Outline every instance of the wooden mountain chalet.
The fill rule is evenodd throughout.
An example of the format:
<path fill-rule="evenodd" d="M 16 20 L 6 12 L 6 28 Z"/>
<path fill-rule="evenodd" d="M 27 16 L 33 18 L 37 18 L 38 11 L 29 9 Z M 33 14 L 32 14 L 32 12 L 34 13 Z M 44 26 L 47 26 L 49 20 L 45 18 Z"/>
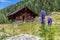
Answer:
<path fill-rule="evenodd" d="M 32 20 L 38 15 L 35 13 L 27 7 L 25 7 L 23 8 L 20 10 L 20 9 L 16 11 L 9 15 L 8 16 L 8 20 L 17 21 L 27 21 Z"/>

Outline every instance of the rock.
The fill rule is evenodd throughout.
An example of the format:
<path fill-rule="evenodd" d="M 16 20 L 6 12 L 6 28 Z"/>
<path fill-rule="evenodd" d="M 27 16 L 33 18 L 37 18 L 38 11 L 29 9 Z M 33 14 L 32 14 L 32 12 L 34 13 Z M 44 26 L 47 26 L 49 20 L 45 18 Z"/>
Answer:
<path fill-rule="evenodd" d="M 54 23 L 60 25 L 60 22 L 59 22 Z"/>
<path fill-rule="evenodd" d="M 51 22 L 56 25 L 60 25 L 60 22 Z"/>
<path fill-rule="evenodd" d="M 41 21 L 41 17 L 38 17 L 37 19 L 36 17 L 34 21 L 36 22 L 40 22 Z"/>
<path fill-rule="evenodd" d="M 0 32 L 0 36 L 5 36 L 3 35 L 7 36 L 11 36 L 9 34 L 2 32 Z"/>
<path fill-rule="evenodd" d="M 43 40 L 43 38 L 31 35 L 26 34 L 22 34 L 20 35 L 15 36 L 8 38 L 2 40 Z"/>

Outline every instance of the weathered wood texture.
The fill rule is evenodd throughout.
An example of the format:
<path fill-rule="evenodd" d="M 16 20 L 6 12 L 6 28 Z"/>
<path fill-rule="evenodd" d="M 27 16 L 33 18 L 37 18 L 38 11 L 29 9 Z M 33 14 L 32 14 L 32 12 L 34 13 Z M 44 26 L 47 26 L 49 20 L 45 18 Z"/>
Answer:
<path fill-rule="evenodd" d="M 35 13 L 27 7 L 24 7 L 26 8 L 22 8 L 21 10 L 18 10 L 14 12 L 8 16 L 8 19 L 14 21 L 25 21 L 32 20 L 38 15 Z"/>

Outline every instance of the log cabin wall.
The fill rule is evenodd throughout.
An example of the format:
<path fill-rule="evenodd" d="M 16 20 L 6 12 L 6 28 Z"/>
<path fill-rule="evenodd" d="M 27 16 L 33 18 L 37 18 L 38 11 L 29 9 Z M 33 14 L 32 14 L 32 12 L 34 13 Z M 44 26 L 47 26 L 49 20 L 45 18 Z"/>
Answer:
<path fill-rule="evenodd" d="M 31 20 L 35 17 L 31 16 L 31 14 L 26 12 L 24 13 L 21 14 L 23 15 L 17 16 L 15 20 L 17 20 L 18 22 L 18 20 L 22 21 L 26 21 Z"/>
<path fill-rule="evenodd" d="M 13 12 L 13 14 L 9 15 L 8 18 L 9 20 L 18 21 L 25 21 L 32 20 L 38 15 L 36 14 L 31 10 L 28 8 L 26 7 L 20 10 L 16 10 L 18 11 Z"/>

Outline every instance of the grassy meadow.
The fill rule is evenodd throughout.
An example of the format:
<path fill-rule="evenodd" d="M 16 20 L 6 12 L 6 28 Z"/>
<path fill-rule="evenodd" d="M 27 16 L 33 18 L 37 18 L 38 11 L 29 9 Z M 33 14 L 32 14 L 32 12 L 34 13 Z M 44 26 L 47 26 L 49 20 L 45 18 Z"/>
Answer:
<path fill-rule="evenodd" d="M 4 30 L 3 31 L 13 36 L 15 35 L 22 34 L 29 34 L 38 35 L 39 34 L 38 31 L 40 24 L 41 23 L 35 22 L 30 22 L 22 23 L 24 22 L 19 22 L 18 25 L 19 26 L 15 28 L 14 26 L 16 25 L 12 24 L 0 24 L 0 28 L 4 28 Z"/>
<path fill-rule="evenodd" d="M 40 22 L 39 22 L 33 21 L 35 22 L 24 22 L 26 23 L 22 22 L 18 22 L 17 26 L 18 24 L 18 27 L 14 28 L 15 25 L 13 23 L 11 24 L 0 24 L 0 31 L 3 32 L 10 34 L 12 36 L 14 36 L 20 34 L 30 34 L 34 35 L 39 36 L 39 32 L 40 34 L 39 30 L 40 28 L 38 27 L 42 27 L 41 26 Z M 55 23 L 58 22 L 60 22 L 60 12 L 53 12 L 53 14 L 52 15 L 48 15 L 51 16 L 53 18 L 53 22 L 51 27 L 48 27 L 48 29 L 51 28 L 53 29 L 51 29 L 52 31 L 55 30 L 54 34 L 55 32 L 55 36 L 60 36 L 60 24 Z M 48 16 L 46 16 L 46 20 L 47 18 Z M 45 25 L 47 26 L 47 24 Z"/>

